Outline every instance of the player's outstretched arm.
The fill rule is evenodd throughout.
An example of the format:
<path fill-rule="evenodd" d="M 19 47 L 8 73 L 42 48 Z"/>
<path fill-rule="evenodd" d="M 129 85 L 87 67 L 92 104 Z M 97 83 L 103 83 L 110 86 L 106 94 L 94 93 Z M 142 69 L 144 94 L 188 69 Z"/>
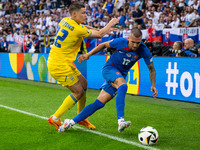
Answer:
<path fill-rule="evenodd" d="M 119 23 L 119 19 L 115 18 L 113 18 L 105 27 L 98 31 L 96 30 L 92 30 L 92 34 L 87 38 L 102 38 L 105 34 L 110 33 L 110 28 L 114 25 L 118 24 Z"/>
<path fill-rule="evenodd" d="M 101 51 L 106 47 L 110 47 L 110 44 L 108 44 L 112 41 L 107 41 L 109 42 L 105 42 L 100 44 L 88 53 L 86 54 L 84 54 L 78 57 L 78 62 L 80 63 L 85 60 L 88 60 L 90 56 L 91 56 Z"/>
<path fill-rule="evenodd" d="M 156 81 L 156 72 L 154 67 L 153 62 L 149 65 L 147 65 L 149 69 L 149 72 L 151 84 L 152 86 L 151 87 L 151 91 L 155 92 L 154 93 L 153 96 L 154 94 L 154 98 L 156 98 L 158 94 L 158 92 L 155 85 Z"/>

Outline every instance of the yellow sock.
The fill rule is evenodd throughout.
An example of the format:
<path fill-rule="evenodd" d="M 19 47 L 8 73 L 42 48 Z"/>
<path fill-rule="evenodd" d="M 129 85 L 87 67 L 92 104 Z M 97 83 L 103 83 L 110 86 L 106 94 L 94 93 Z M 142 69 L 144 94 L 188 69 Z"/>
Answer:
<path fill-rule="evenodd" d="M 86 91 L 83 96 L 78 100 L 77 105 L 77 114 L 78 114 L 82 111 L 85 106 L 86 100 Z"/>
<path fill-rule="evenodd" d="M 55 113 L 54 116 L 60 118 L 61 118 L 61 116 L 69 110 L 76 104 L 77 100 L 72 94 L 71 94 L 67 96 L 60 107 L 59 108 Z"/>

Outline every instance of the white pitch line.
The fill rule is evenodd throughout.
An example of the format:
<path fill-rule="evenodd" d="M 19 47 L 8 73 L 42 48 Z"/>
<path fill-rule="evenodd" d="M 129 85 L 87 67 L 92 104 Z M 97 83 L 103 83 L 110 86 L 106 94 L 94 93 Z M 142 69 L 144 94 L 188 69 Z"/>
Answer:
<path fill-rule="evenodd" d="M 132 145 L 142 148 L 150 150 L 159 150 L 159 149 L 147 146 L 142 145 L 132 141 L 129 141 L 125 139 L 120 138 L 110 135 L 96 131 L 83 128 L 76 126 L 72 127 L 75 128 L 82 130 L 86 132 L 90 132 L 94 134 L 95 134 L 111 139 L 121 142 Z M 17 109 L 3 105 L 0 105 L 0 107 L 1 107 L 11 110 L 22 113 L 27 115 L 32 116 L 46 120 L 49 120 L 47 119 L 49 118 L 45 117 L 35 114 L 27 112 Z"/>

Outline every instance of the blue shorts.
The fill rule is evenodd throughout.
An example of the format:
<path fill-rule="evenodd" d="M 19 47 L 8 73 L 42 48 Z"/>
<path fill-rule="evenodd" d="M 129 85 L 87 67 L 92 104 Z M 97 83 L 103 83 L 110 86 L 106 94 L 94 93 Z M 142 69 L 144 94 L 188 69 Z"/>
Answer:
<path fill-rule="evenodd" d="M 125 78 L 121 73 L 119 70 L 114 67 L 110 66 L 106 66 L 108 67 L 104 67 L 102 70 L 102 73 L 103 77 L 106 81 L 104 83 L 101 88 L 102 89 L 108 93 L 113 97 L 117 94 L 117 89 L 113 87 L 112 88 L 111 82 L 114 82 L 117 78 L 121 77 Z"/>
<path fill-rule="evenodd" d="M 112 66 L 107 66 L 103 68 L 102 71 L 103 78 L 108 82 L 114 82 L 117 78 L 122 77 L 124 77 L 118 69 Z"/>

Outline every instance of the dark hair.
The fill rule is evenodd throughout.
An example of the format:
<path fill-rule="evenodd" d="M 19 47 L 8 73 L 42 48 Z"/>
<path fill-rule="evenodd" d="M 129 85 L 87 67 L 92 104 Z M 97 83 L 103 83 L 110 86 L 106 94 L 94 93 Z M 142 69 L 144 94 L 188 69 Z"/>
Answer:
<path fill-rule="evenodd" d="M 182 42 L 180 41 L 176 41 L 176 43 L 179 49 L 181 50 L 182 48 Z"/>
<path fill-rule="evenodd" d="M 36 32 L 33 32 L 32 35 L 36 35 L 37 36 Z"/>
<path fill-rule="evenodd" d="M 132 34 L 137 38 L 141 37 L 142 35 L 141 29 L 140 31 L 138 28 L 134 28 L 131 30 L 131 34 Z"/>
<path fill-rule="evenodd" d="M 85 8 L 86 7 L 82 4 L 77 2 L 72 4 L 71 4 L 69 8 L 69 11 L 70 15 L 71 15 L 73 11 L 77 11 L 81 9 L 81 8 Z"/>

